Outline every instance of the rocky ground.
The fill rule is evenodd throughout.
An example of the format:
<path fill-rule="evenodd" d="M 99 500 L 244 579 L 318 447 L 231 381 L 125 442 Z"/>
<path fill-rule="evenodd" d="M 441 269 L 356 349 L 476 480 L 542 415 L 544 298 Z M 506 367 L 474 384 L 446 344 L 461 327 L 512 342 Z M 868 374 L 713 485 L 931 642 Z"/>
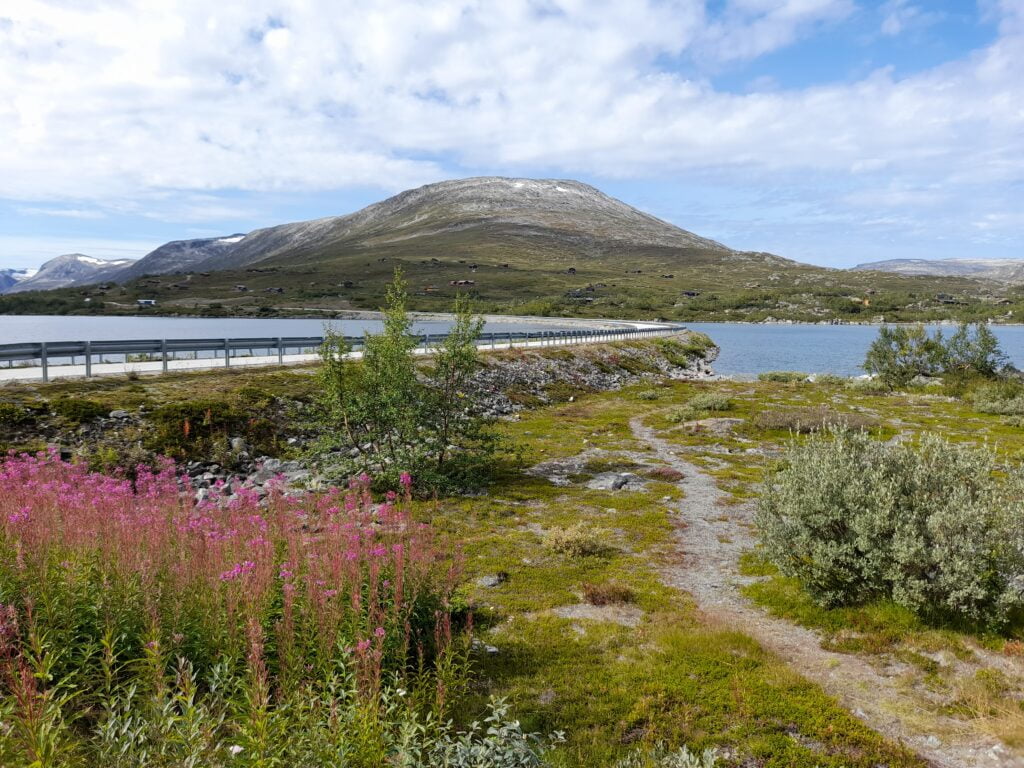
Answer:
<path fill-rule="evenodd" d="M 690 350 L 685 345 L 700 337 L 685 333 L 667 340 L 623 342 L 600 345 L 499 351 L 482 355 L 480 367 L 472 382 L 485 416 L 494 419 L 515 419 L 523 409 L 572 400 L 588 393 L 614 391 L 648 379 L 700 380 L 714 375 L 710 367 L 718 351 L 701 340 Z M 225 434 L 217 455 L 183 461 L 183 469 L 199 500 L 207 498 L 216 485 L 229 500 L 233 492 L 244 487 L 266 496 L 268 483 L 298 488 L 315 481 L 302 459 L 302 449 L 310 437 L 311 406 L 308 400 L 277 397 L 261 407 L 259 415 L 277 430 L 277 450 L 271 453 L 260 450 L 257 442 L 244 434 Z M 154 413 L 159 409 L 149 405 L 115 409 L 70 424 L 56 412 L 47 412 L 45 400 L 39 407 L 40 416 L 11 427 L 7 437 L 9 444 L 40 447 L 42 443 L 69 458 L 73 456 L 94 460 L 100 446 L 114 465 L 125 466 L 153 462 L 161 449 L 154 442 Z"/>

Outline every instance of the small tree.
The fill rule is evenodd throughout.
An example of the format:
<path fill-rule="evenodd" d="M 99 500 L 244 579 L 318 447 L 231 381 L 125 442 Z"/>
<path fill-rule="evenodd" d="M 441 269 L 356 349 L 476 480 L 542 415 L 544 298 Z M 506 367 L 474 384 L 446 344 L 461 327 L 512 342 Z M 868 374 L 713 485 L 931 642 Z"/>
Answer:
<path fill-rule="evenodd" d="M 419 490 L 453 490 L 483 483 L 497 448 L 497 440 L 470 381 L 478 363 L 476 344 L 484 323 L 472 313 L 467 299 L 457 298 L 454 324 L 435 356 L 432 372 L 426 376 L 419 371 L 413 354 L 419 338 L 412 334 L 412 321 L 406 309 L 407 291 L 401 272 L 397 271 L 388 291 L 382 333 L 366 336 L 361 363 L 353 360 L 344 339 L 328 330 L 321 353 L 320 388 L 313 428 L 317 435 L 309 456 L 322 474 L 337 481 L 362 473 L 371 474 L 378 486 L 397 489 L 403 471 L 415 475 Z"/>
<path fill-rule="evenodd" d="M 868 351 L 863 367 L 870 373 L 876 374 L 889 389 L 906 386 L 917 376 L 930 376 L 943 375 L 960 383 L 975 378 L 992 378 L 1006 366 L 1007 360 L 994 334 L 984 323 L 961 323 L 953 335 L 946 340 L 940 330 L 929 336 L 924 326 L 896 327 L 883 326 Z"/>
<path fill-rule="evenodd" d="M 945 342 L 944 367 L 946 373 L 987 378 L 992 378 L 1006 366 L 1008 359 L 1001 349 L 997 337 L 985 323 L 966 324 L 961 322 L 956 332 Z"/>
<path fill-rule="evenodd" d="M 876 375 L 891 389 L 905 386 L 918 376 L 933 376 L 943 371 L 944 350 L 941 331 L 937 331 L 934 336 L 930 336 L 923 325 L 912 326 L 882 327 L 878 336 L 869 348 L 863 366 L 866 371 Z"/>

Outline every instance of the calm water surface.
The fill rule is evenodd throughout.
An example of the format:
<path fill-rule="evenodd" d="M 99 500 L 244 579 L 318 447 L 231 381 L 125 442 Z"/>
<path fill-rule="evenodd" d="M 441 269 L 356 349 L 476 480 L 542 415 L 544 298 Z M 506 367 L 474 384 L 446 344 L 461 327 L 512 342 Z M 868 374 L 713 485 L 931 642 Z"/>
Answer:
<path fill-rule="evenodd" d="M 72 316 L 0 316 L 0 343 L 52 341 L 83 341 L 153 339 L 226 338 L 291 336 L 321 336 L 327 322 L 337 331 L 349 336 L 362 335 L 364 331 L 379 332 L 382 323 L 374 320 L 272 319 Z M 485 332 L 557 330 L 566 326 L 509 320 L 487 323 Z M 447 330 L 451 323 L 444 320 L 419 321 L 414 326 L 417 333 L 439 333 Z"/>
<path fill-rule="evenodd" d="M 845 325 L 841 326 L 793 325 L 753 325 L 734 323 L 687 323 L 686 327 L 708 334 L 722 350 L 713 367 L 717 373 L 725 375 L 751 375 L 774 370 L 791 370 L 812 373 L 831 373 L 850 376 L 863 374 L 862 363 L 869 345 L 878 334 L 878 326 Z M 991 326 L 1004 351 L 1015 366 L 1024 368 L 1024 326 Z M 932 330 L 940 327 L 947 336 L 955 330 L 955 326 L 931 326 Z"/>
<path fill-rule="evenodd" d="M 722 349 L 714 370 L 723 375 L 751 375 L 774 370 L 793 370 L 811 373 L 862 374 L 861 365 L 868 347 L 877 334 L 878 326 L 754 325 L 735 323 L 687 323 L 686 327 L 707 333 Z M 274 319 L 66 316 L 0 316 L 0 343 L 29 341 L 306 336 L 322 335 L 325 321 L 320 319 Z M 991 326 L 1004 351 L 1015 365 L 1024 369 L 1024 326 Z M 560 329 L 556 324 L 511 320 L 488 322 L 486 332 L 498 332 Z M 380 329 L 378 320 L 330 320 L 335 329 L 351 336 Z M 416 323 L 417 333 L 436 333 L 446 331 L 450 323 L 440 319 Z M 955 329 L 951 326 L 936 326 L 949 333 Z"/>

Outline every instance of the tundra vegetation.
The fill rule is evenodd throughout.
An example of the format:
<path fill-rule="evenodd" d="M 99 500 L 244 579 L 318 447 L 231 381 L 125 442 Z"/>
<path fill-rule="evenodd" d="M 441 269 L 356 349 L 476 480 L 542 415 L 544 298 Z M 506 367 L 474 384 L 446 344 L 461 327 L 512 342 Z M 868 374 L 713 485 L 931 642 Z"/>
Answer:
<path fill-rule="evenodd" d="M 1014 602 L 1014 529 L 999 504 L 1013 508 L 1024 433 L 1016 423 L 1024 387 L 1004 375 L 969 380 L 954 396 L 921 381 L 891 390 L 834 378 L 731 382 L 648 380 L 618 392 L 584 391 L 485 426 L 520 451 L 495 453 L 486 495 L 439 490 L 426 500 L 406 492 L 399 470 L 396 497 L 371 496 L 370 479 L 305 496 L 270 495 L 265 506 L 244 499 L 196 506 L 180 496 L 168 470 L 93 473 L 55 458 L 9 459 L 3 471 L 20 495 L 0 494 L 3 558 L 0 600 L 7 612 L 3 683 L 0 765 L 30 763 L 27 750 L 39 748 L 40 765 L 255 765 L 622 766 L 925 766 L 910 749 L 882 738 L 804 675 L 798 659 L 788 664 L 753 640 L 753 627 L 728 628 L 697 609 L 693 597 L 669 585 L 664 574 L 715 552 L 680 557 L 676 528 L 701 501 L 684 496 L 679 472 L 657 459 L 629 425 L 638 419 L 727 493 L 720 514 L 763 498 L 761 545 L 743 555 L 740 573 L 722 570 L 723 583 L 745 575 L 744 593 L 767 618 L 814 629 L 825 648 L 900 671 L 902 705 L 940 739 L 998 737 L 1010 751 L 1024 749 L 1024 620 Z M 5 387 L 0 415 L 28 429 L 61 393 L 114 408 L 159 401 L 169 406 L 192 398 L 227 401 L 235 411 L 265 414 L 284 456 L 294 435 L 307 440 L 303 419 L 272 418 L 264 403 L 292 394 L 314 409 L 325 391 L 315 371 L 239 371 Z M 836 485 L 851 485 L 842 546 L 865 546 L 877 568 L 829 576 L 832 560 L 812 547 L 813 504 L 829 514 Z M 791 540 L 820 565 L 809 573 L 791 567 L 772 543 L 775 525 L 797 525 Z M 636 478 L 618 491 L 590 482 L 611 471 Z M 874 477 L 901 500 L 853 493 Z M 402 601 L 395 602 L 396 544 L 404 546 Z M 947 546 L 973 520 L 966 552 Z M 417 386 L 428 386 L 436 374 L 433 365 L 418 369 Z M 912 553 L 923 546 L 930 558 L 916 571 Z M 885 468 L 894 460 L 909 469 L 905 477 Z M 609 355 L 646 343 L 610 344 Z M 233 539 L 207 535 L 237 529 Z M 941 730 L 954 717 L 956 735 Z"/>

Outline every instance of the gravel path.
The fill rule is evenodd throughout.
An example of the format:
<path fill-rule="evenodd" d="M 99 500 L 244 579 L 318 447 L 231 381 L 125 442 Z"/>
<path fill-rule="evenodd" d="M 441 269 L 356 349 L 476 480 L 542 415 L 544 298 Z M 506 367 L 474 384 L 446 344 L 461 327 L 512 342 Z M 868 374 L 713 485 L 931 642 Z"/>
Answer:
<path fill-rule="evenodd" d="M 653 451 L 653 455 L 685 476 L 678 482 L 686 497 L 677 505 L 678 517 L 677 535 L 682 556 L 679 563 L 665 570 L 666 583 L 690 593 L 706 615 L 755 639 L 836 698 L 867 725 L 892 740 L 905 745 L 941 768 L 1024 768 L 1024 759 L 1015 757 L 998 742 L 981 737 L 962 722 L 939 717 L 923 708 L 892 674 L 888 676 L 857 655 L 833 653 L 822 648 L 819 634 L 769 615 L 746 600 L 737 588 L 755 580 L 738 575 L 739 554 L 753 547 L 756 541 L 753 531 L 753 505 L 722 504 L 725 495 L 712 478 L 678 455 L 673 447 L 636 417 L 629 422 L 634 436 Z"/>

